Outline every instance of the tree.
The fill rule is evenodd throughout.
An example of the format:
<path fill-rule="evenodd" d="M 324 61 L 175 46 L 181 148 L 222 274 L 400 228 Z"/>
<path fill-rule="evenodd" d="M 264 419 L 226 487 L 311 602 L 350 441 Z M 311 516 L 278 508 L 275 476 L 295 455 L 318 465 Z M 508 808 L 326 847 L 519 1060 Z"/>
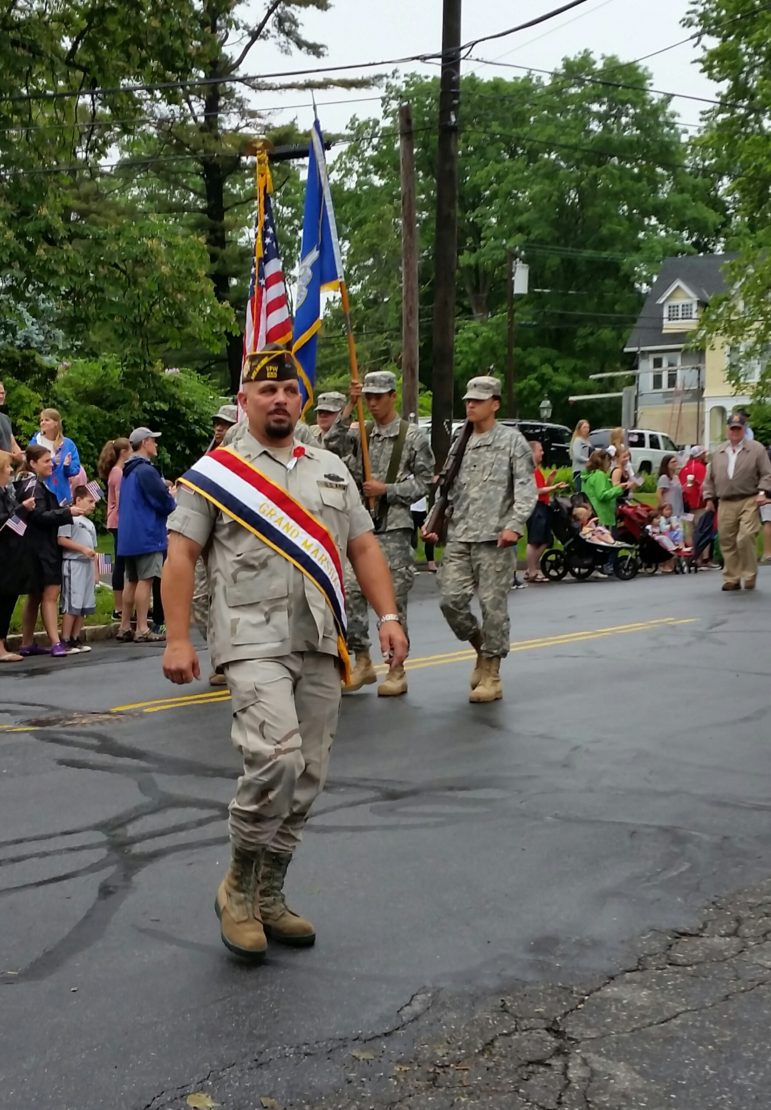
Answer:
<path fill-rule="evenodd" d="M 698 141 L 706 164 L 720 181 L 733 220 L 725 245 L 739 255 L 727 268 L 729 292 L 711 304 L 705 316 L 704 335 L 724 337 L 734 351 L 729 374 L 737 390 L 745 391 L 750 367 L 761 370 L 752 388 L 759 401 L 771 395 L 771 313 L 771 147 L 768 140 L 771 111 L 771 9 L 766 5 L 747 6 L 744 0 L 707 0 L 691 8 L 685 23 L 695 29 L 704 47 L 701 59 L 702 70 L 721 87 L 720 102 L 707 115 L 705 132 Z"/>
<path fill-rule="evenodd" d="M 647 91 L 649 75 L 638 66 L 584 54 L 567 61 L 553 78 L 464 79 L 461 97 L 458 292 L 456 371 L 459 382 L 492 366 L 501 374 L 505 362 L 506 252 L 519 247 L 530 266 L 530 295 L 517 299 L 518 333 L 516 356 L 523 412 L 531 412 L 547 391 L 554 402 L 555 419 L 571 420 L 566 398 L 570 392 L 590 392 L 589 373 L 624 367 L 621 350 L 639 311 L 641 283 L 651 278 L 664 255 L 711 247 L 724 218 L 708 184 L 689 167 L 690 154 L 669 104 Z M 410 101 L 415 128 L 421 255 L 421 366 L 431 365 L 428 322 L 432 308 L 431 246 L 434 187 L 437 82 L 414 77 L 386 89 L 383 122 L 352 120 L 350 141 L 334 163 L 334 190 L 339 224 L 345 243 L 347 269 L 363 351 L 380 362 L 399 362 L 400 336 L 398 129 L 396 119 L 399 102 Z M 322 345 L 324 366 L 330 357 Z"/>

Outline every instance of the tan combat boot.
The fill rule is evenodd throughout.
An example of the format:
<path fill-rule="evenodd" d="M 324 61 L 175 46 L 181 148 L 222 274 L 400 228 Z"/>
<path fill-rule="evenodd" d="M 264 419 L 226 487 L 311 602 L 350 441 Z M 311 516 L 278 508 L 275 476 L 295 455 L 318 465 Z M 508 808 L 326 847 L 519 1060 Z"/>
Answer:
<path fill-rule="evenodd" d="M 263 961 L 267 948 L 267 943 L 260 912 L 259 874 L 264 850 L 249 851 L 233 846 L 231 866 L 216 892 L 215 911 L 220 921 L 222 940 L 226 947 L 240 957 L 256 962 Z"/>
<path fill-rule="evenodd" d="M 260 875 L 260 907 L 266 935 L 271 939 L 287 945 L 301 947 L 314 945 L 316 937 L 315 930 L 311 922 L 288 908 L 283 891 L 286 872 L 292 858 L 292 854 L 268 850 L 264 853 Z"/>
<path fill-rule="evenodd" d="M 383 682 L 378 686 L 377 695 L 386 697 L 403 695 L 407 693 L 408 687 L 404 665 L 399 665 L 391 667 Z"/>
<path fill-rule="evenodd" d="M 377 680 L 377 676 L 373 665 L 371 659 L 369 651 L 356 652 L 355 660 L 355 664 L 351 672 L 351 677 L 349 683 L 343 687 L 343 693 L 347 694 L 355 692 L 362 688 L 366 684 L 374 684 Z"/>
<path fill-rule="evenodd" d="M 469 639 L 469 642 L 477 654 L 475 665 L 470 678 L 470 686 L 471 690 L 475 689 L 479 683 L 482 675 L 482 662 L 483 658 L 481 654 L 482 640 L 482 635 L 481 630 L 477 630 Z"/>
<path fill-rule="evenodd" d="M 478 684 L 470 693 L 469 699 L 470 703 L 489 703 L 502 698 L 502 684 L 499 676 L 500 658 L 481 657 L 481 676 Z"/>

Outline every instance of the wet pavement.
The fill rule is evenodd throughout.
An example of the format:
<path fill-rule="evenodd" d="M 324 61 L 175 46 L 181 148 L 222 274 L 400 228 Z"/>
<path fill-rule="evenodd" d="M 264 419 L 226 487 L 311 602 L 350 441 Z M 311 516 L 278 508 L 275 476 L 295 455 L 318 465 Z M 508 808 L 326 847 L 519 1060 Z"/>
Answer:
<path fill-rule="evenodd" d="M 203 683 L 180 690 L 162 680 L 158 647 L 98 644 L 88 656 L 30 661 L 0 674 L 0 1078 L 6 1106 L 42 1110 L 178 1109 L 207 1099 L 229 1110 L 386 1107 L 746 1108 L 768 1106 L 767 1051 L 771 919 L 769 793 L 771 571 L 762 571 L 756 594 L 721 594 L 719 574 L 533 587 L 510 594 L 515 649 L 503 669 L 505 700 L 490 707 L 467 704 L 468 655 L 447 631 L 436 606 L 434 577 L 421 574 L 413 596 L 411 689 L 405 700 L 376 699 L 371 688 L 345 699 L 328 788 L 318 804 L 288 882 L 291 899 L 317 923 L 319 944 L 307 952 L 272 949 L 265 966 L 244 969 L 221 947 L 211 901 L 227 859 L 224 819 L 239 761 L 227 742 L 229 700 Z"/>

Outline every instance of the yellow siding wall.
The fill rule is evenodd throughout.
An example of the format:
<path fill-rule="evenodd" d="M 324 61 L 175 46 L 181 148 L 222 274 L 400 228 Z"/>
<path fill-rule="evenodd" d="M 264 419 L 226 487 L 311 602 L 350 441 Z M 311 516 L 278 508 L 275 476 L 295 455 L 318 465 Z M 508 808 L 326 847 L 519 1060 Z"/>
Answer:
<path fill-rule="evenodd" d="M 725 375 L 727 364 L 728 347 L 724 340 L 718 338 L 705 352 L 705 371 L 704 398 L 730 396 L 732 391 L 726 379 Z"/>
<path fill-rule="evenodd" d="M 699 407 L 696 403 L 674 404 L 660 405 L 641 408 L 638 413 L 637 426 L 644 429 L 655 430 L 667 433 L 677 444 L 691 444 L 700 442 L 699 427 Z"/>

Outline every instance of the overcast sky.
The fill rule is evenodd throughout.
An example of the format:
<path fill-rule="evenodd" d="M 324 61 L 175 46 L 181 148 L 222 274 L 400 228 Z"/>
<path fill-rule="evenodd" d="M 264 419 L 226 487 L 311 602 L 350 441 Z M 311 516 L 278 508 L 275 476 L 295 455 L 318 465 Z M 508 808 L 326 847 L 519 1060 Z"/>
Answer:
<path fill-rule="evenodd" d="M 585 4 L 542 25 L 475 48 L 474 56 L 554 70 L 564 58 L 588 48 L 597 55 L 612 54 L 631 61 L 674 43 L 691 33 L 680 25 L 689 5 L 688 0 L 648 0 L 643 7 L 638 0 L 590 0 Z M 440 49 L 442 0 L 335 0 L 329 13 L 308 12 L 304 25 L 306 37 L 327 44 L 327 56 L 318 63 L 304 55 L 288 57 L 265 45 L 254 49 L 247 68 L 249 73 L 266 73 L 327 63 L 333 65 L 391 59 Z M 559 6 L 559 0 L 522 0 L 517 5 L 505 0 L 466 0 L 463 23 L 463 41 L 506 29 Z M 655 88 L 698 96 L 715 96 L 715 89 L 698 70 L 698 51 L 692 41 L 647 60 Z M 352 114 L 367 116 L 377 114 L 377 102 L 328 105 L 325 101 L 371 96 L 375 93 L 342 91 L 317 94 L 321 124 L 327 130 L 343 130 Z M 678 98 L 672 102 L 684 124 L 697 124 L 705 104 Z M 257 106 L 299 105 L 308 95 L 296 92 L 287 94 L 267 93 L 258 98 Z M 462 70 L 486 76 L 522 73 L 466 62 Z M 277 118 L 296 117 L 300 126 L 313 122 L 311 109 L 290 107 Z M 435 75 L 438 67 L 409 64 L 399 69 Z M 264 0 L 252 0 L 255 13 L 262 11 Z"/>

